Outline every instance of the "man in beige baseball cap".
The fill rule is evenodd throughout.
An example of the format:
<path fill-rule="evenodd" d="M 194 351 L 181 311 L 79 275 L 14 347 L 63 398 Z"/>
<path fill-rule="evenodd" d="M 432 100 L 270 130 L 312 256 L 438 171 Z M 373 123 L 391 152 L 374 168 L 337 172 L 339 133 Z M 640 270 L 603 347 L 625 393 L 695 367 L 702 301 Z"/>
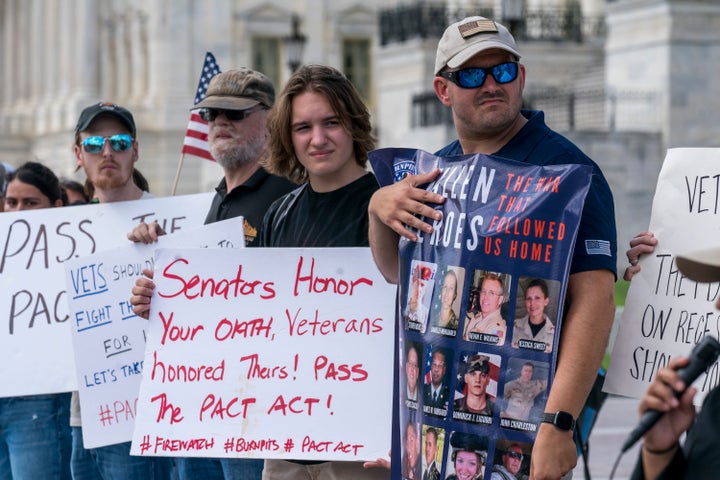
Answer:
<path fill-rule="evenodd" d="M 514 55 L 517 62 L 521 57 L 515 40 L 506 27 L 492 20 L 478 16 L 468 17 L 449 26 L 440 40 L 436 53 L 435 74 L 437 75 L 446 67 L 454 69 L 459 67 L 478 53 L 494 48 L 506 51 Z"/>
<path fill-rule="evenodd" d="M 683 275 L 697 282 L 716 282 L 720 281 L 720 248 L 714 248 L 695 251 L 676 256 L 676 263 Z"/>
<path fill-rule="evenodd" d="M 523 94 L 527 70 L 520 61 L 520 50 L 506 27 L 489 18 L 471 16 L 448 25 L 438 44 L 432 85 L 440 102 L 450 109 L 458 139 L 436 152 L 437 156 L 446 157 L 463 154 L 488 154 L 538 166 L 567 164 L 586 165 L 592 168 L 590 191 L 586 197 L 572 255 L 557 363 L 543 418 L 552 418 L 538 425 L 531 462 L 531 476 L 535 478 L 558 478 L 571 472 L 577 463 L 577 448 L 574 442 L 572 427 L 583 406 L 597 376 L 614 318 L 614 288 L 617 266 L 617 238 L 612 193 L 600 167 L 567 138 L 549 128 L 541 111 L 523 109 Z M 406 177 L 401 181 L 379 189 L 369 203 L 370 245 L 378 267 L 388 281 L 398 283 L 398 243 L 400 235 L 410 241 L 418 241 L 417 231 L 432 232 L 443 213 L 432 204 L 445 202 L 445 197 L 416 186 L 423 186 L 437 179 L 439 170 Z"/>

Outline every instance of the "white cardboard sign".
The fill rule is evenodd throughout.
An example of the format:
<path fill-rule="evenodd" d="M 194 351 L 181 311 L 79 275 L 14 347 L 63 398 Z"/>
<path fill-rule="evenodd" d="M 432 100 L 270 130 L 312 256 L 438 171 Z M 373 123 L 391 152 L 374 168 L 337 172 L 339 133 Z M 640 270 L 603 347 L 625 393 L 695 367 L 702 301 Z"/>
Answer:
<path fill-rule="evenodd" d="M 720 245 L 720 155 L 720 149 L 684 148 L 668 150 L 658 180 L 649 228 L 659 241 L 654 254 L 641 256 L 641 271 L 632 279 L 612 353 L 610 366 L 604 388 L 608 392 L 637 398 L 641 398 L 660 368 L 665 367 L 672 357 L 680 355 L 688 356 L 692 348 L 707 334 L 720 338 L 720 312 L 713 306 L 720 291 L 719 283 L 703 284 L 689 280 L 680 273 L 675 263 L 675 255 Z M 699 404 L 710 389 L 720 382 L 720 370 L 717 362 L 694 383 L 699 390 L 694 401 Z"/>
<path fill-rule="evenodd" d="M 238 217 L 184 232 L 163 236 L 154 244 L 133 244 L 68 261 L 65 265 L 71 328 L 73 339 L 82 418 L 84 444 L 87 449 L 131 441 L 143 366 L 147 321 L 133 314 L 129 298 L 136 279 L 145 267 L 152 270 L 154 250 L 159 247 L 176 247 L 225 248 L 244 247 L 243 218 Z"/>
<path fill-rule="evenodd" d="M 390 444 L 395 285 L 387 284 L 375 267 L 369 248 L 289 249 L 266 248 L 238 250 L 157 250 L 155 262 L 155 284 L 143 377 L 131 454 L 143 455 L 278 458 L 356 461 L 386 457 Z"/>
<path fill-rule="evenodd" d="M 169 233 L 202 226 L 212 197 L 212 193 L 122 202 L 5 213 L 0 215 L 0 316 L 5 324 L 0 327 L 0 349 L 5 357 L 0 367 L 0 397 L 66 392 L 77 389 L 65 287 L 64 262 L 114 247 L 129 244 L 126 235 L 139 221 L 158 221 Z"/>

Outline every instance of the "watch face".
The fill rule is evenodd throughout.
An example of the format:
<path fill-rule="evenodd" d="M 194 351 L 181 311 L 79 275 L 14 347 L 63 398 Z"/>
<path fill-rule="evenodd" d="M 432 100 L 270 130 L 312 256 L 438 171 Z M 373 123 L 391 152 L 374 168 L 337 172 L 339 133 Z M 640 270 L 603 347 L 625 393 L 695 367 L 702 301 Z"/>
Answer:
<path fill-rule="evenodd" d="M 551 423 L 559 429 L 569 431 L 575 429 L 575 420 L 571 414 L 567 412 L 563 411 L 559 411 L 555 413 L 551 413 L 545 412 L 543 415 L 542 421 L 547 423 Z"/>
<path fill-rule="evenodd" d="M 571 414 L 567 412 L 562 411 L 558 411 L 555 415 L 555 419 L 553 423 L 559 428 L 565 430 L 569 430 L 573 429 L 574 425 L 574 420 Z"/>

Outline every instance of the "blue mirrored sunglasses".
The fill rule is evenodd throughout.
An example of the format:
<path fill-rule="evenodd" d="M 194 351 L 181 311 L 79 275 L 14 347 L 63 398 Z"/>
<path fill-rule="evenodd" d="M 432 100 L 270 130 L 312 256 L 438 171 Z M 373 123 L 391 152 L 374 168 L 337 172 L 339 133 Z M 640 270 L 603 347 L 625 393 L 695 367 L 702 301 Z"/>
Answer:
<path fill-rule="evenodd" d="M 491 67 L 483 68 L 477 67 L 461 69 L 462 70 L 441 72 L 439 75 L 451 81 L 462 88 L 470 89 L 482 87 L 488 74 L 492 75 L 493 79 L 499 84 L 506 84 L 515 80 L 518 75 L 518 62 L 506 62 Z"/>
<path fill-rule="evenodd" d="M 129 150 L 131 147 L 134 139 L 128 134 L 117 134 L 109 137 L 97 136 L 92 136 L 85 138 L 82 142 L 83 148 L 85 152 L 94 154 L 95 153 L 100 153 L 105 145 L 105 140 L 109 141 L 112 150 L 116 152 L 121 152 Z"/>

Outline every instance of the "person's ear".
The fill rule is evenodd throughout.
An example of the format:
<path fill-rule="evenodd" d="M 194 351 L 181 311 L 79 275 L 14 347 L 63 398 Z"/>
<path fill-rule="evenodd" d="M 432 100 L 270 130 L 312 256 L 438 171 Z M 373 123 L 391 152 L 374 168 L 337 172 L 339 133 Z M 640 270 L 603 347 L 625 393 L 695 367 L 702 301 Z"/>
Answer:
<path fill-rule="evenodd" d="M 136 139 L 133 143 L 133 148 L 132 146 L 133 151 L 133 155 L 132 159 L 134 165 L 139 159 L 139 145 Z"/>
<path fill-rule="evenodd" d="M 81 154 L 81 146 L 77 145 L 73 145 L 73 152 L 75 156 L 78 169 L 82 167 L 83 167 L 83 162 Z"/>
<path fill-rule="evenodd" d="M 448 106 L 452 106 L 448 94 L 448 80 L 442 77 L 436 76 L 433 80 L 433 85 L 436 95 L 443 105 Z"/>

